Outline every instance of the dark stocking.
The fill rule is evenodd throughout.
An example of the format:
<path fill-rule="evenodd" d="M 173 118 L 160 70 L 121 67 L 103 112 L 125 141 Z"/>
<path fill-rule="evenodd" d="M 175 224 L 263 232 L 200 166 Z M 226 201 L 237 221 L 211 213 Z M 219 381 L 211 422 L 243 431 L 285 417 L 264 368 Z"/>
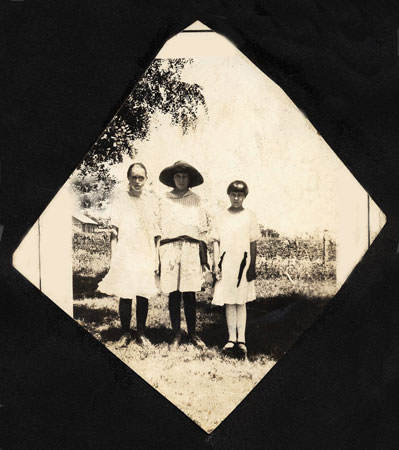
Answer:
<path fill-rule="evenodd" d="M 119 303 L 119 314 L 123 332 L 129 332 L 130 330 L 131 313 L 132 305 L 132 299 L 120 298 Z"/>
<path fill-rule="evenodd" d="M 195 335 L 196 321 L 196 297 L 194 292 L 184 292 L 183 295 L 184 310 L 186 319 L 188 334 L 191 335 Z"/>
<path fill-rule="evenodd" d="M 171 323 L 174 334 L 176 335 L 180 333 L 180 328 L 181 316 L 180 311 L 181 297 L 181 293 L 178 291 L 174 291 L 169 294 L 169 310 Z"/>
<path fill-rule="evenodd" d="M 138 335 L 143 335 L 145 331 L 146 322 L 148 311 L 148 299 L 144 297 L 138 296 L 136 298 L 136 321 L 137 331 Z"/>

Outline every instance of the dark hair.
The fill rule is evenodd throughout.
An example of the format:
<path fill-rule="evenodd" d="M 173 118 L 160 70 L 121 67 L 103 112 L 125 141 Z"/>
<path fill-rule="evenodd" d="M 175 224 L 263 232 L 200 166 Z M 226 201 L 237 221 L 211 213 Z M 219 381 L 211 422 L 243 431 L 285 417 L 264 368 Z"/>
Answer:
<path fill-rule="evenodd" d="M 248 188 L 247 184 L 243 181 L 239 180 L 236 180 L 229 184 L 229 185 L 227 189 L 227 193 L 228 195 L 232 192 L 238 192 L 242 193 L 246 196 L 247 196 L 249 191 Z"/>
<path fill-rule="evenodd" d="M 130 178 L 130 174 L 134 166 L 138 166 L 145 170 L 145 175 L 147 178 L 147 170 L 145 166 L 140 162 L 136 162 L 132 164 L 131 164 L 128 169 L 127 172 L 127 176 L 128 180 Z"/>

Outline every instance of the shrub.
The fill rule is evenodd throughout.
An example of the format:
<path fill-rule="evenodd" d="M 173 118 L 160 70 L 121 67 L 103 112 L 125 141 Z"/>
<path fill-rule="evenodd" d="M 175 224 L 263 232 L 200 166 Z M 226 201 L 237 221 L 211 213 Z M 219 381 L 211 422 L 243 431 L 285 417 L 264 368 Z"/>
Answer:
<path fill-rule="evenodd" d="M 285 279 L 309 281 L 335 280 L 336 263 L 335 265 L 336 251 L 335 241 L 330 240 L 325 244 L 326 252 L 323 256 L 323 239 L 300 239 L 290 240 L 282 238 L 271 238 L 258 240 L 257 274 L 259 278 L 268 279 Z M 74 276 L 98 278 L 108 272 L 111 254 L 110 232 L 95 233 L 75 232 L 73 238 L 73 270 Z M 212 249 L 209 245 L 209 262 L 212 262 Z"/>

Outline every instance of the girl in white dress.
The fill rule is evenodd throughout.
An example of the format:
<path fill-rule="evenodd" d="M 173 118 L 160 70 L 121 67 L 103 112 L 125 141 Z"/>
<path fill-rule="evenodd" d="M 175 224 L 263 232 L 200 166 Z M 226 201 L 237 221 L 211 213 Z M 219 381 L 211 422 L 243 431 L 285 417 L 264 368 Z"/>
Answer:
<path fill-rule="evenodd" d="M 212 303 L 216 305 L 225 305 L 226 317 L 229 338 L 223 349 L 223 353 L 231 355 L 235 352 L 240 356 L 245 358 L 247 354 L 247 349 L 245 341 L 246 315 L 246 303 L 256 299 L 255 284 L 256 241 L 260 238 L 259 228 L 255 214 L 251 211 L 243 208 L 243 203 L 248 193 L 248 186 L 244 181 L 236 180 L 229 185 L 227 191 L 231 205 L 227 210 L 221 212 L 215 218 L 210 238 L 214 243 L 214 258 L 213 267 L 216 283 Z"/>
<path fill-rule="evenodd" d="M 157 268 L 156 238 L 160 236 L 156 217 L 157 203 L 155 196 L 143 190 L 147 177 L 146 167 L 140 163 L 134 163 L 129 168 L 127 174 L 129 182 L 128 188 L 116 195 L 112 202 L 111 209 L 111 223 L 115 228 L 112 233 L 112 252 L 109 272 L 99 284 L 98 291 L 119 297 L 119 311 L 123 334 L 121 341 L 121 346 L 126 346 L 131 339 L 130 323 L 131 319 L 132 299 L 136 299 L 137 342 L 146 346 L 149 342 L 145 335 L 145 328 L 148 309 L 148 298 L 157 294 L 157 289 L 155 281 L 155 272 Z"/>

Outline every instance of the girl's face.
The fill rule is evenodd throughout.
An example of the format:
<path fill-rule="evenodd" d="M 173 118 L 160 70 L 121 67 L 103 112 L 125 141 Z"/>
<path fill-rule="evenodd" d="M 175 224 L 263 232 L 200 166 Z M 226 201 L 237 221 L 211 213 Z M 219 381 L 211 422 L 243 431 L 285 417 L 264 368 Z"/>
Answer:
<path fill-rule="evenodd" d="M 238 192 L 232 191 L 231 193 L 230 191 L 229 197 L 231 204 L 231 208 L 234 209 L 241 209 L 246 196 L 242 192 Z"/>
<path fill-rule="evenodd" d="M 187 191 L 189 187 L 190 179 L 189 175 L 183 172 L 179 172 L 174 175 L 174 182 L 176 190 L 181 191 Z"/>
<path fill-rule="evenodd" d="M 134 166 L 131 171 L 129 175 L 129 184 L 132 191 L 137 194 L 141 193 L 147 179 L 145 171 L 142 167 L 138 166 Z"/>

